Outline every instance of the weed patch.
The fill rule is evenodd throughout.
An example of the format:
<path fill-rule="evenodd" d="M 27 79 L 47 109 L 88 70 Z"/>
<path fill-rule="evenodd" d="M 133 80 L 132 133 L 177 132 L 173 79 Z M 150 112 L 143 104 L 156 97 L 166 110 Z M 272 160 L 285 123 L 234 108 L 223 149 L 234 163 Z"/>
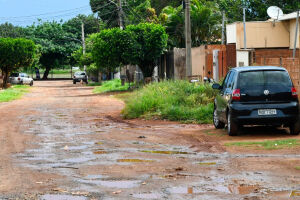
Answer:
<path fill-rule="evenodd" d="M 126 82 L 124 86 L 122 86 L 121 81 L 120 79 L 113 79 L 115 80 L 107 81 L 103 82 L 101 86 L 96 87 L 93 91 L 93 93 L 101 93 L 110 92 L 123 91 L 127 91 L 129 88 L 129 84 L 127 83 Z"/>
<path fill-rule="evenodd" d="M 29 86 L 19 85 L 17 85 L 2 91 L 0 91 L 0 102 L 7 102 L 15 100 L 20 98 L 24 95 L 22 94 L 29 92 Z"/>
<path fill-rule="evenodd" d="M 134 92 L 127 96 L 125 101 L 126 105 L 125 109 L 123 111 L 123 116 L 128 119 L 143 117 L 147 119 L 150 118 L 154 118 L 167 119 L 173 121 L 179 121 L 187 123 L 212 123 L 213 105 L 213 101 L 218 91 L 212 89 L 210 84 L 192 84 L 187 81 L 165 81 L 163 82 L 150 84 Z"/>
<path fill-rule="evenodd" d="M 290 148 L 300 145 L 299 140 L 295 139 L 289 139 L 285 140 L 279 140 L 271 141 L 253 142 L 238 142 L 226 143 L 225 146 L 232 146 L 247 147 L 267 149 L 269 150 L 273 149 Z"/>

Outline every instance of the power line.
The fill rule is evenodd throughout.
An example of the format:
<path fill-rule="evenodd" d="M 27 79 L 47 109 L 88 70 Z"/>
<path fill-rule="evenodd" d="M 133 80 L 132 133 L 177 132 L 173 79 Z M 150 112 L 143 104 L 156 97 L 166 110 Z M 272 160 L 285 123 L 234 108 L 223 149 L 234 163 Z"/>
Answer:
<path fill-rule="evenodd" d="M 32 23 L 38 20 L 38 19 L 42 20 L 47 21 L 51 19 L 60 18 L 66 17 L 74 15 L 77 15 L 84 11 L 87 11 L 87 9 L 90 9 L 90 6 L 85 6 L 77 8 L 61 11 L 45 13 L 37 15 L 26 16 L 14 17 L 4 18 L 6 17 L 0 17 L 0 20 L 11 23 L 16 23 L 20 24 L 29 23 L 31 22 Z M 112 4 L 110 2 L 104 5 L 100 6 L 99 6 L 94 9 L 99 10 Z M 37 18 L 38 16 L 42 16 L 54 14 L 59 14 L 57 13 L 62 13 L 64 14 L 53 16 L 49 16 L 45 17 Z"/>
<path fill-rule="evenodd" d="M 46 15 L 48 15 L 62 13 L 71 11 L 84 9 L 90 7 L 88 6 L 85 6 L 77 8 L 66 10 L 54 12 L 50 12 L 41 14 L 33 15 L 24 16 L 10 17 L 0 17 L 0 19 L 9 19 L 14 18 L 12 19 L 25 18 L 36 17 Z"/>

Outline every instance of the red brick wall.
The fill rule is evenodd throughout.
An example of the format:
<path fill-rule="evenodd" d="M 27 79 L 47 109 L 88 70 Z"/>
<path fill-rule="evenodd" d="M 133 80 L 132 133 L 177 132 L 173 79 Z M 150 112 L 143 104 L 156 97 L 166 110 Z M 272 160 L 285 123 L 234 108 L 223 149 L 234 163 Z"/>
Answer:
<path fill-rule="evenodd" d="M 258 58 L 291 58 L 293 55 L 293 50 L 287 49 L 255 49 L 255 57 Z M 296 57 L 299 58 L 299 50 L 297 50 L 296 53 Z"/>

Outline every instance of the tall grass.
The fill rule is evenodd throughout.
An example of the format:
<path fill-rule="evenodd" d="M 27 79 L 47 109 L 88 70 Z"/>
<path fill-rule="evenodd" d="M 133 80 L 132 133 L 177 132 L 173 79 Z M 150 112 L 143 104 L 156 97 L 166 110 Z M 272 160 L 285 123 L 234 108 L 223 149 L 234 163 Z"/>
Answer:
<path fill-rule="evenodd" d="M 186 81 L 165 81 L 163 82 L 150 84 L 139 90 L 134 92 L 125 100 L 126 106 L 123 112 L 124 117 L 129 119 L 131 118 L 146 117 L 158 117 L 162 119 L 167 119 L 173 121 L 180 121 L 192 123 L 212 123 L 213 101 L 216 95 L 216 91 L 209 85 L 205 84 L 193 84 Z"/>
<path fill-rule="evenodd" d="M 23 95 L 25 93 L 29 91 L 29 86 L 19 85 L 17 85 L 2 91 L 0 91 L 0 102 L 7 102 L 21 98 Z"/>
<path fill-rule="evenodd" d="M 94 88 L 93 93 L 103 93 L 108 92 L 123 91 L 127 91 L 129 88 L 129 84 L 127 83 L 126 82 L 124 86 L 122 86 L 121 81 L 120 79 L 114 79 L 114 80 L 102 82 L 104 83 L 100 86 Z"/>

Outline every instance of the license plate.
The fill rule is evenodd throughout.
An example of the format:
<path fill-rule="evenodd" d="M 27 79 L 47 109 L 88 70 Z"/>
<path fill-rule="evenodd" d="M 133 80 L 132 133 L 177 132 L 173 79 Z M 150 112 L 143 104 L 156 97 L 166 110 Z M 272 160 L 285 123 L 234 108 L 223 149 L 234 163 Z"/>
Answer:
<path fill-rule="evenodd" d="M 276 115 L 277 114 L 277 110 L 275 109 L 261 109 L 259 110 L 258 111 L 258 115 Z"/>

